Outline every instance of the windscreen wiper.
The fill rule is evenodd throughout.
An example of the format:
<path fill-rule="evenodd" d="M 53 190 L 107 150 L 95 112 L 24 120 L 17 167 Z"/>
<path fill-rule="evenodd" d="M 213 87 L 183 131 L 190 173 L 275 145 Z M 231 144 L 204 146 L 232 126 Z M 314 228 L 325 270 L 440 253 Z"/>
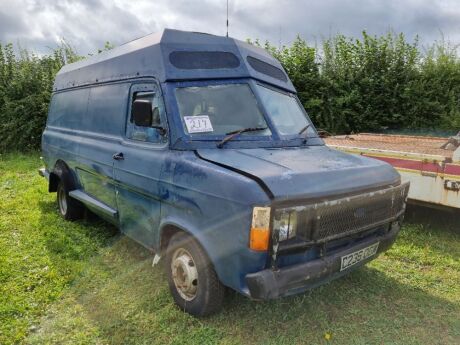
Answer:
<path fill-rule="evenodd" d="M 311 126 L 311 124 L 308 124 L 300 130 L 298 134 L 301 135 L 308 130 Z M 306 134 L 303 138 L 304 145 L 306 143 L 308 138 L 307 139 L 307 135 Z"/>
<path fill-rule="evenodd" d="M 300 130 L 298 134 L 300 135 L 306 131 L 307 129 L 311 127 L 311 124 L 309 124 L 307 125 Z"/>
<path fill-rule="evenodd" d="M 245 128 L 233 131 L 226 133 L 226 137 L 220 141 L 217 145 L 218 148 L 222 148 L 226 142 L 230 141 L 231 140 L 237 136 L 241 134 L 246 132 L 250 132 L 261 131 L 267 129 L 267 127 L 248 127 L 250 128 Z"/>

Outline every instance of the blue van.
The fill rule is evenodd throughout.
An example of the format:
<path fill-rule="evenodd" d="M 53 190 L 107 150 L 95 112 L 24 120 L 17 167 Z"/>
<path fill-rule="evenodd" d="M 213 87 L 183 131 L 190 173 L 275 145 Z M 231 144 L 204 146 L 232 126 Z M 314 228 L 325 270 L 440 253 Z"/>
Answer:
<path fill-rule="evenodd" d="M 81 61 L 64 66 L 57 75 L 41 145 L 45 166 L 39 173 L 49 180 L 49 192 L 57 192 L 58 210 L 65 220 L 81 218 L 85 208 L 114 224 L 125 234 L 156 253 L 154 262 L 163 259 L 173 299 L 182 309 L 194 315 L 203 316 L 220 310 L 226 286 L 255 300 L 271 299 L 300 292 L 341 276 L 366 263 L 391 246 L 399 231 L 405 208 L 408 184 L 402 184 L 399 175 L 390 165 L 370 158 L 342 153 L 325 146 L 297 97 L 295 89 L 279 62 L 264 50 L 234 39 L 199 33 L 165 30 L 159 34 L 150 35 Z"/>

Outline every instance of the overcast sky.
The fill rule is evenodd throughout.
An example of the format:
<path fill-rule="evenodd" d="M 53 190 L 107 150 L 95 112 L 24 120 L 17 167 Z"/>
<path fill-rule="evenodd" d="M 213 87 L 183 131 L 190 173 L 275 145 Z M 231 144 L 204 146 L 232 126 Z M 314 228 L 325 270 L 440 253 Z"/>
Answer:
<path fill-rule="evenodd" d="M 225 35 L 226 0 L 205 0 L 201 1 L 183 0 L 111 0 L 0 0 L 0 42 L 13 42 L 42 53 L 49 52 L 63 37 L 82 54 L 91 53 L 104 46 L 105 40 L 117 45 L 153 32 L 161 31 L 165 27 Z M 460 44 L 460 0 L 321 0 L 317 1 L 271 0 L 229 0 L 230 35 L 239 39 L 254 38 L 271 41 L 274 45 L 291 43 L 297 34 L 310 41 L 322 39 L 338 32 L 352 36 L 359 36 L 364 29 L 373 34 L 381 34 L 391 29 L 396 32 L 404 32 L 410 40 L 418 33 L 425 45 L 440 39 L 442 34 L 454 44 Z"/>

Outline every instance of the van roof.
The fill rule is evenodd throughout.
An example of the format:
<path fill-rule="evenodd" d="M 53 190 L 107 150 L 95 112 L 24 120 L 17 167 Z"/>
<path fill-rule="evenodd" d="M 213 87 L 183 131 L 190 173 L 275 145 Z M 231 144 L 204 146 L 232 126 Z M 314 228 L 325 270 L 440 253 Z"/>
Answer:
<path fill-rule="evenodd" d="M 202 33 L 166 29 L 159 33 L 148 35 L 83 60 L 63 66 L 55 78 L 54 91 L 86 85 L 140 77 L 155 77 L 159 82 L 170 81 L 252 77 L 295 93 L 295 89 L 280 63 L 265 50 L 236 39 Z"/>

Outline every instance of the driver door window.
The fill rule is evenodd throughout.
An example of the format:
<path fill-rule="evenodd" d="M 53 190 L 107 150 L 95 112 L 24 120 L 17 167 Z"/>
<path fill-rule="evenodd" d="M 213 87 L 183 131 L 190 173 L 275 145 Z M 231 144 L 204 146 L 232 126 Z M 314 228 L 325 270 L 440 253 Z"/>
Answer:
<path fill-rule="evenodd" d="M 152 126 L 161 126 L 165 128 L 162 114 L 164 113 L 163 108 L 164 110 L 159 94 L 154 85 L 133 85 L 131 92 L 130 103 L 130 109 L 128 119 L 126 135 L 129 139 L 146 142 L 159 143 L 164 142 L 166 139 L 157 128 L 149 127 L 137 126 L 134 122 L 132 111 L 134 101 L 139 100 L 145 100 L 150 102 L 152 106 Z"/>

